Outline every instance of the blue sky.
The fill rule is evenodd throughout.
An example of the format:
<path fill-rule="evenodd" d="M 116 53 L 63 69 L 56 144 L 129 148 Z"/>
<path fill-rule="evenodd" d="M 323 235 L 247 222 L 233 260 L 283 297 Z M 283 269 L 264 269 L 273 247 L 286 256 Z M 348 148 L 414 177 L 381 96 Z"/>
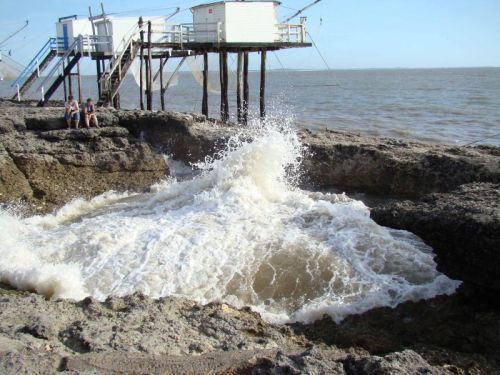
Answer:
<path fill-rule="evenodd" d="M 500 66 L 500 0 L 322 0 L 319 4 L 307 11 L 309 31 L 331 67 L 335 69 L 385 68 L 473 67 L 478 66 Z M 26 64 L 34 54 L 55 31 L 55 23 L 59 17 L 75 14 L 87 17 L 89 5 L 97 11 L 101 1 L 23 0 L 2 0 L 0 18 L 0 39 L 4 38 L 28 19 L 30 23 L 29 27 L 10 42 L 4 50 L 12 49 L 12 58 Z M 105 0 L 105 10 L 110 13 L 129 11 L 125 16 L 169 14 L 171 7 L 180 6 L 184 11 L 171 21 L 190 22 L 191 16 L 188 7 L 208 1 L 192 0 L 143 0 L 139 1 L 123 0 Z M 323 69 L 325 66 L 315 50 L 311 48 L 286 51 L 280 51 L 278 56 L 286 68 L 307 69 Z M 312 1 L 310 0 L 284 0 L 279 16 L 283 18 Z M 276 56 L 270 56 L 269 61 L 270 68 L 280 68 Z M 258 68 L 256 57 L 250 68 Z"/>

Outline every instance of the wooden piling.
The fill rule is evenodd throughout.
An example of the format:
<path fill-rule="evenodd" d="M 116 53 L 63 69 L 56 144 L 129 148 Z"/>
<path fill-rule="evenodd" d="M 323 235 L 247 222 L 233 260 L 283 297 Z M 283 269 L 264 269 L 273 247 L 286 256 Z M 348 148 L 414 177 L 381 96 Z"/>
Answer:
<path fill-rule="evenodd" d="M 164 88 L 163 76 L 164 66 L 164 59 L 162 56 L 160 59 L 160 66 L 159 70 L 160 74 L 160 94 L 161 108 L 163 112 L 165 109 L 165 102 L 164 93 L 165 95 Z"/>
<path fill-rule="evenodd" d="M 224 60 L 223 56 L 223 52 L 219 52 L 219 69 L 220 89 L 220 116 L 222 121 L 224 121 L 225 110 L 224 103 L 225 105 L 224 98 L 224 86 L 225 86 L 223 70 L 224 70 L 224 65 L 223 60 Z"/>
<path fill-rule="evenodd" d="M 101 89 L 100 80 L 102 75 L 100 61 L 98 60 L 96 60 L 97 79 L 98 98 L 99 97 L 100 99 L 101 95 Z"/>
<path fill-rule="evenodd" d="M 80 63 L 78 60 L 77 65 L 77 74 L 78 88 L 78 92 L 79 102 L 82 103 L 84 99 L 83 99 L 82 95 L 81 80 L 80 67 Z"/>
<path fill-rule="evenodd" d="M 266 51 L 264 48 L 261 52 L 261 61 L 260 82 L 260 115 L 261 119 L 265 118 L 266 113 L 265 102 L 265 96 L 266 74 Z"/>
<path fill-rule="evenodd" d="M 71 70 L 69 72 L 68 76 L 67 74 L 68 84 L 68 93 L 71 97 L 73 95 L 72 84 L 72 75 Z M 69 64 L 69 57 L 68 59 L 68 66 Z"/>
<path fill-rule="evenodd" d="M 152 111 L 153 107 L 153 92 L 152 87 L 153 89 L 152 68 L 152 25 L 151 21 L 148 21 L 148 52 L 147 75 L 147 109 Z"/>
<path fill-rule="evenodd" d="M 202 114 L 208 117 L 208 53 L 205 51 L 203 55 L 204 56 L 204 60 L 203 81 L 203 89 L 202 108 Z"/>
<path fill-rule="evenodd" d="M 243 123 L 246 124 L 248 123 L 248 115 L 249 95 L 248 71 L 249 67 L 249 54 L 248 52 L 244 52 L 243 73 Z"/>
<path fill-rule="evenodd" d="M 141 110 L 144 110 L 144 90 L 143 86 L 144 66 L 144 32 L 142 29 L 140 32 L 141 47 L 140 45 L 140 81 L 139 85 L 140 89 L 140 106 Z"/>
<path fill-rule="evenodd" d="M 242 52 L 238 52 L 237 57 L 237 82 L 236 93 L 237 99 L 236 97 L 237 103 L 237 119 L 238 123 L 242 123 L 243 118 L 242 113 L 242 100 L 243 102 L 242 93 L 242 82 L 243 60 L 243 54 Z"/>
<path fill-rule="evenodd" d="M 120 95 L 118 91 L 113 98 L 113 107 L 116 109 L 120 109 L 121 107 L 120 99 Z"/>
<path fill-rule="evenodd" d="M 229 119 L 229 111 L 228 90 L 228 85 L 229 87 L 228 78 L 228 54 L 227 52 L 223 52 L 223 65 L 224 87 L 223 95 L 224 103 L 224 114 L 223 121 L 228 121 Z"/>
<path fill-rule="evenodd" d="M 67 101 L 68 96 L 67 92 L 66 77 L 64 77 L 63 82 L 63 89 L 64 101 Z M 63 72 L 65 69 L 65 63 L 63 60 L 62 65 Z"/>

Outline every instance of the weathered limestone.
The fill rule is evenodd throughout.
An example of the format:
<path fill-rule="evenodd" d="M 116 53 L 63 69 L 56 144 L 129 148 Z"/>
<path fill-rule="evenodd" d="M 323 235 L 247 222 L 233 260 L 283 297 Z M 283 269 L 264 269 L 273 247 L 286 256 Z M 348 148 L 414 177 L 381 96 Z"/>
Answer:
<path fill-rule="evenodd" d="M 60 111 L 48 110 L 16 109 L 8 108 L 7 113 L 0 109 L 0 129 L 4 130 L 0 135 L 0 202 L 14 202 L 18 200 L 29 203 L 29 212 L 47 212 L 75 198 L 90 198 L 109 190 L 128 191 L 142 191 L 166 176 L 168 168 L 162 155 L 154 152 L 150 145 L 135 138 L 123 127 L 111 126 L 98 129 L 60 130 L 66 126 L 60 117 Z"/>
<path fill-rule="evenodd" d="M 374 208 L 371 213 L 371 217 L 379 224 L 398 229 L 404 229 L 415 233 L 434 249 L 437 256 L 438 269 L 450 277 L 464 281 L 472 286 L 497 296 L 500 290 L 500 184 L 480 183 L 461 185 L 458 189 L 449 193 L 431 194 L 416 202 L 408 201 L 400 202 Z M 493 297 L 491 302 L 499 303 Z"/>
<path fill-rule="evenodd" d="M 124 298 L 109 298 L 103 303 L 88 298 L 78 303 L 70 301 L 48 301 L 41 296 L 24 292 L 10 292 L 0 286 L 0 373 L 5 374 L 30 373 L 72 373 L 126 374 L 149 373 L 230 374 L 253 373 L 259 374 L 276 373 L 299 374 L 411 374 L 415 373 L 438 374 L 454 374 L 469 366 L 485 369 L 493 362 L 489 359 L 476 358 L 473 353 L 463 353 L 460 359 L 449 359 L 456 354 L 445 345 L 440 347 L 441 353 L 426 353 L 435 346 L 427 347 L 428 341 L 405 341 L 405 346 L 416 346 L 409 351 L 395 338 L 389 352 L 383 353 L 366 344 L 356 342 L 340 350 L 335 344 L 335 340 L 325 341 L 311 334 L 315 324 L 306 327 L 266 324 L 258 314 L 246 309 L 236 309 L 225 304 L 214 303 L 203 306 L 185 299 L 171 297 L 154 300 L 138 293 Z M 333 322 L 319 321 L 319 329 L 315 331 L 326 338 L 335 337 L 337 330 L 344 330 L 348 336 L 349 327 L 335 326 Z M 403 324 L 399 316 L 389 313 L 384 324 L 385 328 L 393 323 Z M 373 319 L 368 317 L 359 323 L 369 328 Z M 494 350 L 495 340 L 488 350 Z M 461 367 L 449 365 L 457 362 Z M 482 331 L 472 338 L 479 338 Z M 370 328 L 373 333 L 378 328 Z"/>
<path fill-rule="evenodd" d="M 465 183 L 476 182 L 500 183 L 500 149 L 492 147 L 456 147 L 444 145 L 436 145 L 398 140 L 367 137 L 349 133 L 325 130 L 316 133 L 304 132 L 302 138 L 312 155 L 306 157 L 303 164 L 307 176 L 315 186 L 323 188 L 328 186 L 378 194 L 384 196 L 400 196 L 417 197 L 432 192 L 445 192 Z"/>

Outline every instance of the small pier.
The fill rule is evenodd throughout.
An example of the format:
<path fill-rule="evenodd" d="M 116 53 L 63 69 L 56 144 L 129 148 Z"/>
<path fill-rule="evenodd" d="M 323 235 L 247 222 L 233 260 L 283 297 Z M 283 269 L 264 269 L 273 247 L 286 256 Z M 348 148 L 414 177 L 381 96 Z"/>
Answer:
<path fill-rule="evenodd" d="M 277 8 L 281 3 L 275 1 L 220 1 L 192 7 L 193 23 L 173 24 L 167 21 L 178 12 L 166 17 L 115 17 L 106 15 L 102 6 L 100 15 L 93 15 L 89 7 L 89 19 L 80 19 L 76 16 L 60 18 L 56 26 L 56 36 L 49 39 L 12 85 L 17 91 L 12 99 L 20 99 L 34 83 L 38 84 L 36 90 L 40 95 L 39 106 L 44 106 L 62 84 L 64 89 L 64 99 L 74 94 L 75 78 L 78 89 L 78 100 L 82 101 L 80 78 L 80 61 L 84 58 L 95 60 L 98 92 L 98 105 L 120 108 L 120 88 L 134 60 L 139 59 L 140 71 L 138 102 L 141 109 L 153 110 L 153 84 L 159 81 L 161 109 L 166 110 L 165 95 L 170 83 L 164 81 L 164 70 L 168 59 L 179 59 L 174 73 L 178 71 L 186 59 L 191 56 L 203 56 L 202 114 L 208 116 L 208 90 L 209 54 L 218 54 L 220 86 L 220 118 L 225 121 L 229 119 L 228 55 L 234 54 L 237 60 L 236 85 L 237 118 L 239 123 L 246 123 L 248 119 L 249 87 L 248 77 L 249 63 L 252 54 L 260 54 L 260 117 L 266 117 L 266 76 L 267 52 L 290 48 L 310 47 L 307 37 L 305 18 L 301 18 L 299 24 L 279 23 L 276 18 Z M 159 60 L 159 70 L 153 71 L 153 60 Z"/>

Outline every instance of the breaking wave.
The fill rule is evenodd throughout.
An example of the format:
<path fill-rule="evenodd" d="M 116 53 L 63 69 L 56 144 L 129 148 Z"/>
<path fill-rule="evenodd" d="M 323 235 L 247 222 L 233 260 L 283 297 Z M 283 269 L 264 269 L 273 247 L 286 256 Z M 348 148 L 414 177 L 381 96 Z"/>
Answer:
<path fill-rule="evenodd" d="M 32 290 L 52 297 L 81 299 L 88 294 L 102 300 L 111 294 L 120 296 L 140 291 L 153 297 L 180 295 L 205 303 L 211 301 L 223 301 L 239 306 L 250 305 L 271 321 L 312 321 L 327 313 L 338 321 L 349 314 L 362 312 L 376 306 L 394 306 L 406 300 L 416 300 L 454 291 L 458 284 L 437 272 L 431 249 L 411 233 L 381 227 L 371 220 L 366 205 L 343 195 L 303 191 L 296 187 L 304 149 L 295 133 L 286 124 L 271 120 L 263 125 L 255 124 L 230 139 L 224 151 L 196 166 L 199 172 L 189 180 L 179 181 L 172 178 L 154 186 L 148 194 L 107 193 L 88 201 L 75 200 L 53 214 L 22 219 L 5 211 L 0 211 L 0 280 L 21 289 Z"/>

